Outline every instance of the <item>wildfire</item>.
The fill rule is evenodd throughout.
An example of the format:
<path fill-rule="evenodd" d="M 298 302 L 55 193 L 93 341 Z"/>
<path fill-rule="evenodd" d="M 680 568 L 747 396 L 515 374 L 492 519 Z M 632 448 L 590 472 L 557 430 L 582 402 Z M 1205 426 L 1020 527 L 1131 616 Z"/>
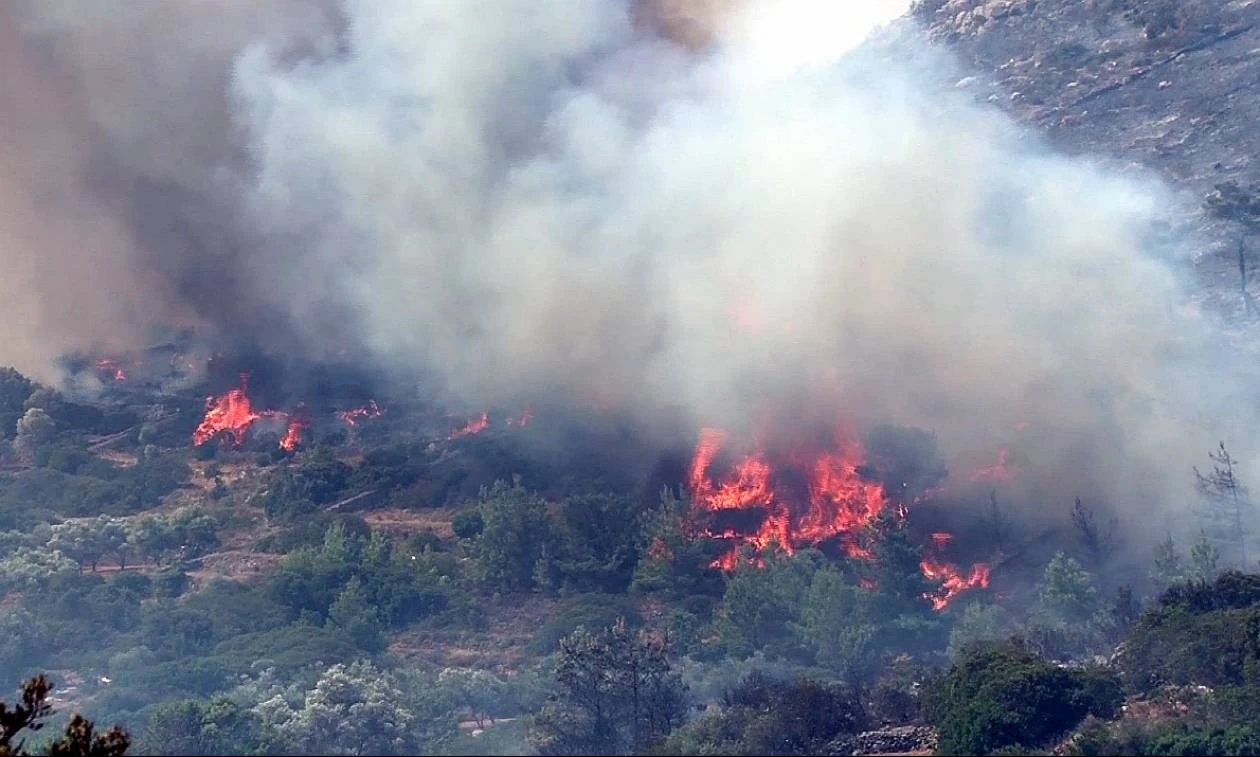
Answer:
<path fill-rule="evenodd" d="M 815 546 L 836 537 L 843 537 L 842 544 L 850 556 L 861 557 L 869 554 L 857 541 L 857 532 L 875 518 L 887 504 L 882 485 L 864 480 L 858 472 L 862 452 L 859 445 L 851 444 L 834 453 L 801 454 L 789 462 L 791 467 L 807 474 L 802 513 L 793 513 L 792 499 L 781 494 L 775 485 L 775 471 L 762 452 L 758 451 L 738 461 L 728 475 L 715 484 L 710 473 L 726 435 L 718 429 L 703 429 L 690 470 L 690 486 L 694 503 L 705 511 L 744 510 L 760 508 L 766 515 L 754 533 L 743 535 L 727 531 L 709 536 L 739 541 L 732 549 L 714 562 L 715 567 L 730 568 L 737 562 L 741 544 L 750 544 L 760 553 L 775 542 L 791 555 L 799 545 Z"/>
<path fill-rule="evenodd" d="M 859 469 L 865 461 L 865 450 L 857 442 L 846 442 L 834 451 L 799 452 L 772 460 L 761 448 L 735 462 L 724 475 L 714 476 L 714 467 L 727 437 L 720 429 L 703 428 L 688 472 L 693 508 L 703 513 L 759 510 L 764 517 L 754 529 L 711 528 L 703 532 L 706 537 L 732 542 L 732 547 L 712 562 L 713 567 L 730 570 L 736 567 L 746 544 L 756 553 L 755 564 L 764 564 L 760 557 L 774 542 L 789 555 L 802 547 L 836 542 L 853 559 L 870 560 L 876 555 L 862 541 L 862 533 L 891 504 L 882 485 L 863 476 Z M 934 556 L 924 559 L 920 566 L 925 577 L 942 583 L 939 589 L 925 595 L 936 611 L 945 608 L 953 598 L 966 589 L 989 585 L 989 566 L 978 563 L 966 577 L 954 565 Z M 942 532 L 933 534 L 931 554 L 936 555 L 950 544 L 952 535 Z M 897 515 L 904 520 L 908 512 L 904 504 L 898 506 Z M 803 478 L 803 484 L 792 485 L 795 478 Z"/>
<path fill-rule="evenodd" d="M 990 578 L 990 569 L 987 564 L 978 563 L 972 567 L 969 575 L 963 576 L 954 564 L 929 560 L 923 560 L 920 565 L 923 574 L 927 579 L 943 581 L 941 587 L 934 592 L 925 593 L 923 597 L 931 602 L 934 610 L 941 611 L 961 592 L 968 589 L 988 587 Z"/>
<path fill-rule="evenodd" d="M 306 431 L 311 427 L 312 421 L 303 411 L 301 406 L 290 416 L 285 436 L 280 440 L 280 447 L 289 452 L 294 452 L 302 442 Z"/>
<path fill-rule="evenodd" d="M 452 429 L 447 438 L 451 440 L 483 432 L 491 426 L 490 413 L 484 410 L 479 416 L 470 419 L 462 426 Z M 532 410 L 527 407 L 520 416 L 509 416 L 502 422 L 509 427 L 519 426 L 524 428 L 534 417 Z"/>
<path fill-rule="evenodd" d="M 127 376 L 123 367 L 115 360 L 104 358 L 95 360 L 94 366 L 98 371 L 106 373 L 112 373 L 115 381 L 123 382 L 127 380 Z"/>
<path fill-rule="evenodd" d="M 384 413 L 380 408 L 375 400 L 370 400 L 368 405 L 346 411 L 342 411 L 338 412 L 338 416 L 349 426 L 354 427 L 363 419 L 379 417 Z"/>
<path fill-rule="evenodd" d="M 193 444 L 199 446 L 215 438 L 221 433 L 226 433 L 232 437 L 234 446 L 239 447 L 244 444 L 249 427 L 260 418 L 274 416 L 272 412 L 256 412 L 247 394 L 247 376 L 241 375 L 242 383 L 240 387 L 232 389 L 220 396 L 207 398 L 206 415 L 193 433 Z"/>
<path fill-rule="evenodd" d="M 992 480 L 1011 481 L 1016 477 L 1018 469 L 1010 464 L 1008 460 L 1008 451 L 1005 447 L 999 450 L 998 462 L 993 465 L 980 468 L 972 475 L 971 481 Z"/>
<path fill-rule="evenodd" d="M 478 418 L 470 420 L 463 426 L 452 430 L 447 439 L 456 439 L 461 437 L 480 433 L 489 427 L 489 412 L 483 411 Z"/>
<path fill-rule="evenodd" d="M 506 421 L 507 426 L 519 425 L 521 427 L 526 426 L 533 417 L 533 414 L 531 409 L 527 407 L 518 418 L 509 416 Z"/>
<path fill-rule="evenodd" d="M 300 407 L 294 414 L 271 410 L 256 411 L 247 393 L 248 375 L 242 374 L 240 387 L 234 388 L 219 397 L 207 397 L 205 415 L 193 434 L 193 446 L 200 446 L 224 434 L 230 435 L 234 447 L 239 448 L 246 442 L 248 430 L 255 422 L 264 418 L 288 418 L 288 424 L 285 436 L 280 440 L 280 447 L 292 452 L 301 442 L 305 432 L 313 423 Z"/>

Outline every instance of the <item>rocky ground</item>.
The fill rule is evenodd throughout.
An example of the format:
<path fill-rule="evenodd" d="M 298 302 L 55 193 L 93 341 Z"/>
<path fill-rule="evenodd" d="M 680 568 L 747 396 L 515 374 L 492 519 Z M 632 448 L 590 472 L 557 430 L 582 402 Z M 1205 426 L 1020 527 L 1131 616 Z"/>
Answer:
<path fill-rule="evenodd" d="M 921 725 L 889 727 L 861 733 L 849 738 L 833 742 L 826 753 L 833 755 L 926 755 L 934 753 L 938 739 L 935 729 Z"/>
<path fill-rule="evenodd" d="M 919 0 L 915 12 L 933 39 L 949 44 L 974 74 L 957 83 L 1039 130 L 1060 150 L 1107 159 L 1122 167 L 1155 171 L 1188 200 L 1169 222 L 1185 222 L 1200 232 L 1205 248 L 1195 251 L 1195 266 L 1212 303 L 1228 312 L 1241 312 L 1243 301 L 1238 297 L 1237 246 L 1249 232 L 1239 224 L 1221 221 L 1196 211 L 1216 185 L 1233 180 L 1245 188 L 1260 181 L 1260 106 L 1260 0 Z M 1247 241 L 1251 254 L 1260 254 L 1259 229 L 1253 228 Z"/>

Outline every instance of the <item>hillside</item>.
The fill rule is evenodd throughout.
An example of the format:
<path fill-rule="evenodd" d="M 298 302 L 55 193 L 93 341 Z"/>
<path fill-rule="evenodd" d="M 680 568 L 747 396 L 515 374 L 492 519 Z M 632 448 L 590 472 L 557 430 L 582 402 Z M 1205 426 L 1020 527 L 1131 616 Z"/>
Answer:
<path fill-rule="evenodd" d="M 1194 253 L 1196 268 L 1209 292 L 1204 300 L 1230 315 L 1241 315 L 1243 303 L 1237 296 L 1236 247 L 1244 234 L 1254 255 L 1256 230 L 1193 213 L 1218 184 L 1233 182 L 1248 188 L 1260 183 L 1260 165 L 1253 159 L 1260 147 L 1260 91 L 1253 83 L 1260 78 L 1260 4 L 1250 0 L 1198 0 L 1182 2 L 1106 0 L 933 0 L 919 3 L 915 14 L 927 24 L 929 37 L 950 46 L 975 73 L 958 83 L 1036 130 L 1062 151 L 1154 171 L 1186 196 L 1183 209 L 1169 221 L 1184 225 L 1210 244 Z"/>
<path fill-rule="evenodd" d="M 436 2 L 345 6 L 328 37 L 281 52 L 226 43 L 231 65 L 195 81 L 231 80 L 235 144 L 250 170 L 214 164 L 215 190 L 241 193 L 222 260 L 200 245 L 143 258 L 166 297 L 195 290 L 203 321 L 158 345 L 59 354 L 55 385 L 0 367 L 0 683 L 49 674 L 56 727 L 72 711 L 131 733 L 130 754 L 1260 755 L 1260 573 L 1256 573 L 1252 364 L 1219 376 L 1216 346 L 1178 341 L 1210 332 L 1197 315 L 1185 333 L 1162 300 L 1187 271 L 1198 310 L 1252 354 L 1260 209 L 1210 213 L 1214 191 L 1256 204 L 1260 179 L 1260 0 L 917 0 L 914 25 L 896 21 L 833 80 L 811 68 L 804 26 L 722 60 L 709 45 L 739 0 L 637 2 L 633 23 L 540 2 L 506 21 Z M 1149 267 L 1128 226 L 1105 216 L 1128 207 L 1105 177 L 1158 175 L 1174 190 L 1153 231 L 1178 242 L 1171 267 Z M 1147 403 L 1172 376 L 1190 416 L 1198 394 L 1243 396 L 1203 434 Z M 862 82 L 863 52 L 925 51 L 951 50 L 959 65 Z M 985 141 L 992 106 L 1011 116 L 1018 148 Z M 1030 205 L 1016 190 L 1051 186 L 1059 203 L 1022 227 Z M 935 86 L 985 107 L 916 111 Z M 187 232 L 155 202 L 143 225 L 162 240 Z M 738 64 L 775 62 L 791 63 L 763 80 Z M 299 40 L 326 21 L 304 16 L 288 31 Z M 964 125 L 978 134 L 941 134 L 942 112 Z M 774 20 L 776 0 L 744 0 Z"/>

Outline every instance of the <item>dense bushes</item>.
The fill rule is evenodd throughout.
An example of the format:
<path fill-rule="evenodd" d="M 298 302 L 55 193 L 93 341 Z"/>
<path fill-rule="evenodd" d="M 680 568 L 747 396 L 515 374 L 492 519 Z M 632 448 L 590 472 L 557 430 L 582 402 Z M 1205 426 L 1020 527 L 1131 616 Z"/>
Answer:
<path fill-rule="evenodd" d="M 1128 685 L 1135 690 L 1144 691 L 1165 683 L 1218 686 L 1243 684 L 1260 663 L 1260 576 L 1227 571 L 1212 583 L 1194 582 L 1175 585 L 1166 592 L 1157 604 L 1142 615 L 1126 643 L 1120 662 Z"/>
<path fill-rule="evenodd" d="M 721 711 L 704 717 L 674 732 L 665 744 L 664 753 L 671 754 L 786 755 L 823 753 L 826 746 L 837 739 L 857 732 L 867 725 L 867 717 L 860 699 L 854 690 L 842 685 L 828 684 L 806 679 L 790 682 L 773 680 L 754 672 L 725 695 Z"/>
<path fill-rule="evenodd" d="M 1042 747 L 1073 728 L 1088 715 L 1107 718 L 1115 714 L 1124 699 L 1119 681 L 1112 673 L 1095 669 L 1070 669 L 1057 666 L 1017 647 L 1004 645 L 976 647 L 965 652 L 951 669 L 937 693 L 929 699 L 926 709 L 930 721 L 940 729 L 940 750 L 947 754 L 987 754 L 1008 746 Z"/>

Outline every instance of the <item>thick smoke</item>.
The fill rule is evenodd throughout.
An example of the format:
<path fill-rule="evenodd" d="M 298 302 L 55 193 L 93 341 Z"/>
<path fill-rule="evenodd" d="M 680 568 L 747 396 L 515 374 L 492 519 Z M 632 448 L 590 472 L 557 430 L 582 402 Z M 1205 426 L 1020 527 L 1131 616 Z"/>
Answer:
<path fill-rule="evenodd" d="M 0 153 L 5 172 L 0 177 L 0 297 L 5 309 L 0 324 L 0 359 L 38 377 L 56 381 L 58 359 L 68 352 L 134 348 L 156 338 L 154 325 L 228 326 L 269 319 L 277 331 L 274 287 L 267 292 L 250 269 L 257 255 L 248 232 L 238 225 L 240 142 L 233 130 L 229 99 L 232 63 L 245 47 L 264 41 L 285 55 L 316 54 L 335 43 L 338 21 L 326 2 L 279 0 L 264 3 L 81 3 L 64 0 L 20 0 L 0 5 L 0 60 L 5 68 L 0 98 L 5 137 Z"/>
<path fill-rule="evenodd" d="M 258 175 L 250 204 L 255 222 L 318 266 L 340 266 L 335 289 L 298 297 L 297 321 L 319 300 L 356 303 L 361 332 L 381 357 L 442 368 L 451 390 L 485 402 L 541 388 L 593 403 L 622 403 L 646 415 L 666 404 L 684 407 L 696 423 L 754 426 L 768 414 L 783 421 L 903 422 L 933 429 L 955 461 L 991 461 L 999 444 L 1017 447 L 1045 474 L 1046 494 L 1096 493 L 1150 510 L 1144 522 L 1163 528 L 1155 508 L 1186 502 L 1188 467 L 1212 442 L 1208 432 L 1180 418 L 1210 411 L 1208 376 L 1223 380 L 1202 326 L 1181 314 L 1178 277 L 1154 255 L 1153 224 L 1172 199 L 1155 182 L 1137 183 L 1052 154 L 998 113 L 938 84 L 950 64 L 943 53 L 897 43 L 853 49 L 875 25 L 904 11 L 906 3 L 708 2 L 682 20 L 684 50 L 650 35 L 620 3 L 562 1 L 481 3 L 349 2 L 348 54 L 295 67 L 277 62 L 261 47 L 240 60 L 236 85 Z"/>
<path fill-rule="evenodd" d="M 1117 177 L 1098 167 L 1057 156 L 998 112 L 941 83 L 966 76 L 908 29 L 862 44 L 872 30 L 907 10 L 902 2 L 594 0 L 347 0 L 336 13 L 304 3 L 234 4 L 191 4 L 126 6 L 124 15 L 189 15 L 189 19 L 81 18 L 44 4 L 25 9 L 28 39 L 51 39 L 51 63 L 5 85 L 6 114 L 24 87 L 48 93 L 29 126 L 58 158 L 26 172 L 84 205 L 66 211 L 33 209 L 20 259 L 18 291 L 45 320 L 73 301 L 76 318 L 116 330 L 131 314 L 196 317 L 230 331 L 246 322 L 296 349 L 317 352 L 350 340 L 390 367 L 437 372 L 449 397 L 482 405 L 547 395 L 581 407 L 617 407 L 652 422 L 666 413 L 750 433 L 801 423 L 863 427 L 888 421 L 933 429 L 960 476 L 1008 446 L 1027 460 L 1027 485 L 1039 499 L 1094 495 L 1158 531 L 1189 501 L 1189 470 L 1238 412 L 1218 401 L 1241 386 L 1207 326 L 1180 308 L 1185 296 L 1168 258 L 1178 253 L 1151 233 L 1174 199 L 1156 181 Z M 127 201 L 97 211 L 102 180 L 89 193 L 75 183 L 107 154 L 108 187 L 128 177 Z M 58 273 L 85 259 L 88 246 L 104 270 L 88 298 Z M 96 68 L 128 47 L 147 51 L 146 77 Z M 18 329 L 11 315 L 4 327 L 51 352 L 70 346 L 46 327 Z M 49 70 L 79 77 L 55 95 Z M 47 266 L 49 281 L 19 283 Z M 102 337 L 66 329 L 79 342 Z"/>

